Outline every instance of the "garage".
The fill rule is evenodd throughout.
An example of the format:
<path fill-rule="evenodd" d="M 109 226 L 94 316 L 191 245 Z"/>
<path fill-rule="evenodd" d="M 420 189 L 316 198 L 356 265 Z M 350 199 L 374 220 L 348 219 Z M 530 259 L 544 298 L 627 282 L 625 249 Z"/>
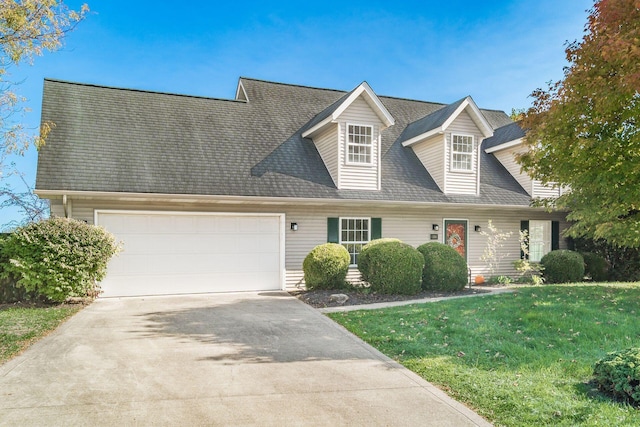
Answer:
<path fill-rule="evenodd" d="M 95 221 L 113 234 L 123 247 L 123 251 L 109 262 L 106 278 L 101 283 L 104 297 L 181 294 L 216 292 L 273 290 L 282 290 L 284 265 L 284 214 L 239 214 L 132 211 L 100 211 L 95 212 Z"/>

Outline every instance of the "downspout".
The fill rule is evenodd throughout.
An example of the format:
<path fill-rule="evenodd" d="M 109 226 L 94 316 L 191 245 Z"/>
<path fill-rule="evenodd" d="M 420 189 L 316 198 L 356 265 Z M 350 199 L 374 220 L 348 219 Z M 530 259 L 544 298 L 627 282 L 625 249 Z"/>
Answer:
<path fill-rule="evenodd" d="M 65 194 L 63 194 L 62 199 L 62 201 L 64 213 L 65 218 L 69 218 L 68 209 L 68 204 L 67 195 Z"/>

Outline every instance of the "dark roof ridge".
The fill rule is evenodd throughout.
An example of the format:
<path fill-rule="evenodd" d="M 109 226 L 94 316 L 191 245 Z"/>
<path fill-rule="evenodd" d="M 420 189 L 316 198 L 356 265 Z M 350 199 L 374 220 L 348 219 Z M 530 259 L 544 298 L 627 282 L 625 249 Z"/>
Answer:
<path fill-rule="evenodd" d="M 245 103 L 248 101 L 234 99 L 220 98 L 197 95 L 185 94 L 141 89 L 112 86 L 81 82 L 77 82 L 44 77 L 44 80 L 50 82 L 81 86 L 115 90 L 131 92 L 135 92 L 162 95 L 210 100 Z"/>
<path fill-rule="evenodd" d="M 244 76 L 240 76 L 238 80 L 249 80 L 258 82 L 278 85 L 308 89 L 337 92 L 346 93 L 351 91 L 337 89 L 317 87 L 299 84 L 279 82 L 271 81 L 267 80 L 248 77 Z M 358 87 L 362 82 L 355 86 Z"/>

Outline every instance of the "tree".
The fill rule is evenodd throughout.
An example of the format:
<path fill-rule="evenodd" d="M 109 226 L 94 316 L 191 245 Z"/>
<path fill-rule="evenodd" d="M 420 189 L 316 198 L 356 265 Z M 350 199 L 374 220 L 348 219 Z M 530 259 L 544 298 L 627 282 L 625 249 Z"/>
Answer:
<path fill-rule="evenodd" d="M 621 247 L 640 247 L 640 0 L 597 0 L 590 12 L 583 39 L 567 44 L 565 52 L 570 65 L 565 68 L 563 80 L 549 84 L 547 90 L 537 89 L 532 93 L 533 105 L 525 114 L 522 125 L 528 131 L 525 139 L 529 152 L 518 157 L 523 170 L 544 183 L 569 187 L 558 199 L 542 201 L 569 212 L 567 219 L 575 221 L 568 231 L 569 236 L 602 239 Z"/>
<path fill-rule="evenodd" d="M 17 119 L 26 111 L 22 105 L 24 98 L 18 95 L 14 89 L 19 83 L 10 79 L 10 67 L 23 63 L 32 64 L 35 57 L 40 56 L 46 51 L 54 51 L 61 47 L 65 35 L 75 27 L 85 16 L 88 11 L 87 4 L 83 5 L 79 11 L 70 10 L 63 1 L 51 0 L 0 0 L 0 179 L 3 183 L 0 193 L 3 198 L 0 206 L 19 206 L 29 219 L 33 211 L 43 204 L 29 191 L 17 191 L 7 182 L 7 177 L 21 174 L 7 160 L 12 155 L 22 155 L 32 143 L 38 148 L 44 144 L 47 134 L 55 124 L 43 123 L 39 135 L 31 136 L 29 131 Z"/>

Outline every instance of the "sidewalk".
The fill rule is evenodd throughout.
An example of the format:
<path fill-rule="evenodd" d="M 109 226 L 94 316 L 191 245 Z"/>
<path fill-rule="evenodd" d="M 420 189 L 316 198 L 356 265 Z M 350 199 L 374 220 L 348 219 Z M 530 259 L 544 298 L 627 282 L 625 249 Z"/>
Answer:
<path fill-rule="evenodd" d="M 479 294 L 444 297 L 427 298 L 411 300 L 384 302 L 371 304 L 349 305 L 334 307 L 319 308 L 318 310 L 322 313 L 343 312 L 361 310 L 369 310 L 380 309 L 399 306 L 436 302 L 453 299 L 477 297 L 482 297 L 504 293 L 514 292 L 514 288 L 509 288 L 499 287 L 501 288 L 487 287 L 483 286 L 482 290 L 488 290 L 489 292 Z"/>

